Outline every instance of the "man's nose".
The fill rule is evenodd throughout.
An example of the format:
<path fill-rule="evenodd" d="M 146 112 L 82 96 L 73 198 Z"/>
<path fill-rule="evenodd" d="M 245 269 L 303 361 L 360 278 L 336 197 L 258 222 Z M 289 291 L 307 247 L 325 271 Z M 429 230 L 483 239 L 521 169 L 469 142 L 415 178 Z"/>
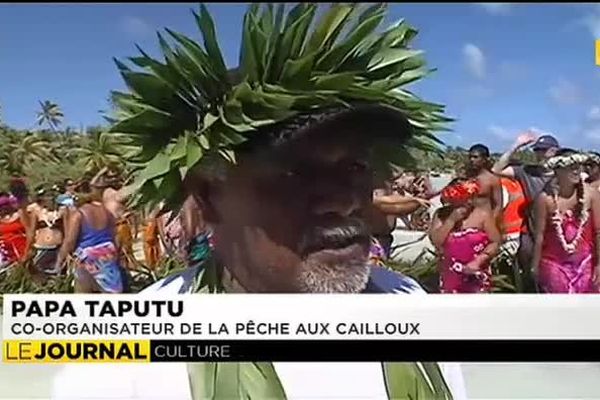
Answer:
<path fill-rule="evenodd" d="M 327 196 L 321 196 L 315 200 L 312 206 L 312 213 L 316 215 L 335 214 L 343 217 L 347 217 L 359 210 L 361 205 L 360 201 L 356 195 L 351 193 L 338 193 L 334 194 L 331 194 Z"/>

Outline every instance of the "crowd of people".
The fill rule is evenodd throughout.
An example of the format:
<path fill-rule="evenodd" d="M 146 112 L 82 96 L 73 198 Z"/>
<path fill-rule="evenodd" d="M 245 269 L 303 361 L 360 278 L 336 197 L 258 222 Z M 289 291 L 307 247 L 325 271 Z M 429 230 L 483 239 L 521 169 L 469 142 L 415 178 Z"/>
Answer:
<path fill-rule="evenodd" d="M 428 173 L 401 171 L 375 186 L 369 221 L 372 241 L 370 259 L 372 263 L 383 266 L 392 255 L 393 233 L 399 221 L 405 229 L 426 231 L 439 257 L 439 292 L 444 293 L 487 293 L 493 290 L 491 264 L 502 256 L 510 258 L 521 291 L 552 293 L 598 293 L 600 278 L 600 201 L 600 154 L 579 152 L 561 147 L 554 137 L 547 135 L 540 137 L 527 133 L 520 136 L 512 147 L 494 163 L 487 146 L 476 144 L 470 148 L 464 168 L 459 168 L 450 183 L 441 190 L 434 190 Z M 0 194 L 0 267 L 6 268 L 18 262 L 31 262 L 36 271 L 49 276 L 64 273 L 67 259 L 75 261 L 75 292 L 96 292 L 119 293 L 127 290 L 128 271 L 138 265 L 133 242 L 141 235 L 144 264 L 154 269 L 164 254 L 186 259 L 196 238 L 209 231 L 201 212 L 193 197 L 188 198 L 177 215 L 161 212 L 161 207 L 143 212 L 128 210 L 122 175 L 106 167 L 90 179 L 75 180 L 67 179 L 61 185 L 39 186 L 30 194 L 23 180 L 13 179 L 8 191 Z M 515 153 L 530 145 L 536 156 L 537 165 L 523 165 L 513 161 Z M 430 201 L 439 196 L 442 205 L 436 209 Z"/>
<path fill-rule="evenodd" d="M 429 232 L 431 240 L 440 255 L 440 292 L 445 293 L 475 293 L 492 291 L 490 264 L 500 256 L 503 250 L 512 260 L 521 280 L 520 284 L 524 292 L 559 293 L 598 293 L 600 280 L 600 197 L 599 186 L 600 158 L 597 153 L 589 153 L 561 147 L 554 136 L 545 135 L 538 138 L 529 132 L 518 137 L 513 146 L 493 164 L 490 158 L 489 148 L 479 144 L 471 147 L 465 174 L 453 180 L 441 192 L 442 207 L 437 210 Z M 539 163 L 532 165 L 522 165 L 512 161 L 514 154 L 530 145 Z"/>
<path fill-rule="evenodd" d="M 0 193 L 0 270 L 27 264 L 32 265 L 34 273 L 47 277 L 67 273 L 68 261 L 74 261 L 75 293 L 119 293 L 127 291 L 127 283 L 131 272 L 141 263 L 151 269 L 155 269 L 164 255 L 185 258 L 186 239 L 203 226 L 197 215 L 189 216 L 193 213 L 192 200 L 186 201 L 180 213 L 174 217 L 169 213 L 161 213 L 161 206 L 145 212 L 131 210 L 127 208 L 128 194 L 123 185 L 123 179 L 119 172 L 104 168 L 90 179 L 83 178 L 77 182 L 72 179 L 65 179 L 61 184 L 36 186 L 31 193 L 23 179 L 12 179 L 7 191 Z M 135 253 L 134 243 L 141 235 L 143 260 L 139 260 Z"/>

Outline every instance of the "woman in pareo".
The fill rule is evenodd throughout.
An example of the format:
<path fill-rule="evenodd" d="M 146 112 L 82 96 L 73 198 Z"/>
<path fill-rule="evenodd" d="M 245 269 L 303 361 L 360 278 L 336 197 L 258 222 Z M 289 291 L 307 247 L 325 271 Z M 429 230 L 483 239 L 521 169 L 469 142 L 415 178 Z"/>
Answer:
<path fill-rule="evenodd" d="M 598 255 L 600 244 L 598 234 L 600 227 L 600 194 L 582 181 L 582 165 L 588 160 L 587 156 L 570 149 L 563 149 L 546 162 L 546 166 L 554 171 L 555 177 L 546 187 L 537 199 L 535 205 L 535 242 L 533 262 L 533 270 L 536 276 L 539 289 L 545 293 L 597 293 L 599 276 Z"/>
<path fill-rule="evenodd" d="M 70 213 L 66 237 L 59 252 L 55 269 L 60 270 L 68 255 L 74 252 L 76 262 L 75 273 L 75 292 L 80 293 L 121 293 L 125 290 L 124 273 L 119 264 L 119 255 L 115 240 L 115 220 L 113 216 L 103 204 L 101 198 L 103 188 L 93 187 L 89 201 L 75 211 Z"/>
<path fill-rule="evenodd" d="M 28 220 L 27 216 L 26 209 L 19 207 L 19 202 L 15 196 L 3 191 L 0 195 L 0 268 L 4 268 L 22 259 L 25 255 L 27 240 L 26 236 Z"/>
<path fill-rule="evenodd" d="M 46 273 L 53 273 L 59 249 L 62 243 L 64 236 L 64 227 L 66 224 L 66 213 L 64 208 L 58 209 L 58 203 L 54 201 L 55 194 L 40 187 L 36 191 L 34 203 L 28 208 L 30 217 L 28 235 L 28 244 L 27 255 L 33 250 L 33 261 L 36 268 L 40 271 Z"/>
<path fill-rule="evenodd" d="M 494 220 L 492 213 L 478 208 L 474 208 L 472 201 L 479 192 L 479 185 L 476 181 L 456 178 L 441 193 L 442 208 L 437 211 L 434 217 L 430 231 L 430 239 L 442 257 L 439 267 L 441 293 L 489 293 L 492 289 L 490 261 L 494 258 L 498 251 L 501 240 L 501 235 Z"/>
<path fill-rule="evenodd" d="M 159 236 L 158 221 L 159 208 L 156 208 L 150 212 L 146 219 L 146 222 L 143 234 L 143 243 L 145 262 L 147 267 L 154 269 L 157 265 L 160 259 L 161 253 L 160 240 Z"/>

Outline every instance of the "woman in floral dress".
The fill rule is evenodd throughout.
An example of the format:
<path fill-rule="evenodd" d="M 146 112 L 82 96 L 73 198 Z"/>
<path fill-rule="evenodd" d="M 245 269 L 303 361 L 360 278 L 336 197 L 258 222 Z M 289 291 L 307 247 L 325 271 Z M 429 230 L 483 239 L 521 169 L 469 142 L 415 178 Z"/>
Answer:
<path fill-rule="evenodd" d="M 533 262 L 533 268 L 540 290 L 545 293 L 598 293 L 599 274 L 600 270 L 598 253 L 600 249 L 599 235 L 600 229 L 600 194 L 582 181 L 582 168 L 588 157 L 569 149 L 563 149 L 554 157 L 548 160 L 546 166 L 555 171 L 555 177 L 536 201 L 535 208 L 536 223 L 535 230 L 535 244 Z"/>
<path fill-rule="evenodd" d="M 498 251 L 501 240 L 501 234 L 496 225 L 491 212 L 473 207 L 472 200 L 480 191 L 479 185 L 476 181 L 457 178 L 450 183 L 441 193 L 442 208 L 437 211 L 432 223 L 429 236 L 441 257 L 439 268 L 441 293 L 489 293 L 492 289 L 490 261 L 494 258 Z"/>

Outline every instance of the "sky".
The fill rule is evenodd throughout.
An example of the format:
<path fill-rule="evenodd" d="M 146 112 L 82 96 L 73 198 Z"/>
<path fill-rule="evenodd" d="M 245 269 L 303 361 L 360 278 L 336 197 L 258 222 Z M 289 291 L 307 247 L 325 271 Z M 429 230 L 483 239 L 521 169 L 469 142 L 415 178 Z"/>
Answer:
<path fill-rule="evenodd" d="M 600 4 L 526 4 L 504 3 L 430 4 L 391 3 L 386 21 L 388 25 L 402 18 L 420 31 L 412 46 L 424 50 L 429 66 L 438 70 L 423 81 L 411 86 L 411 90 L 424 99 L 446 105 L 448 114 L 457 120 L 452 125 L 453 131 L 441 137 L 448 144 L 466 147 L 481 141 L 497 152 L 510 145 L 519 132 L 529 129 L 555 134 L 563 146 L 600 149 L 600 68 L 594 61 L 595 40 L 600 38 Z M 138 55 L 135 44 L 155 55 L 157 47 L 156 31 L 167 27 L 200 40 L 191 11 L 197 4 L 0 4 L 0 103 L 3 121 L 11 126 L 24 129 L 33 127 L 40 100 L 49 100 L 59 104 L 65 115 L 65 124 L 76 128 L 102 123 L 99 111 L 107 109 L 108 91 L 125 88 L 112 59 Z M 216 22 L 219 41 L 228 66 L 237 66 L 242 18 L 246 4 L 207 4 Z"/>

